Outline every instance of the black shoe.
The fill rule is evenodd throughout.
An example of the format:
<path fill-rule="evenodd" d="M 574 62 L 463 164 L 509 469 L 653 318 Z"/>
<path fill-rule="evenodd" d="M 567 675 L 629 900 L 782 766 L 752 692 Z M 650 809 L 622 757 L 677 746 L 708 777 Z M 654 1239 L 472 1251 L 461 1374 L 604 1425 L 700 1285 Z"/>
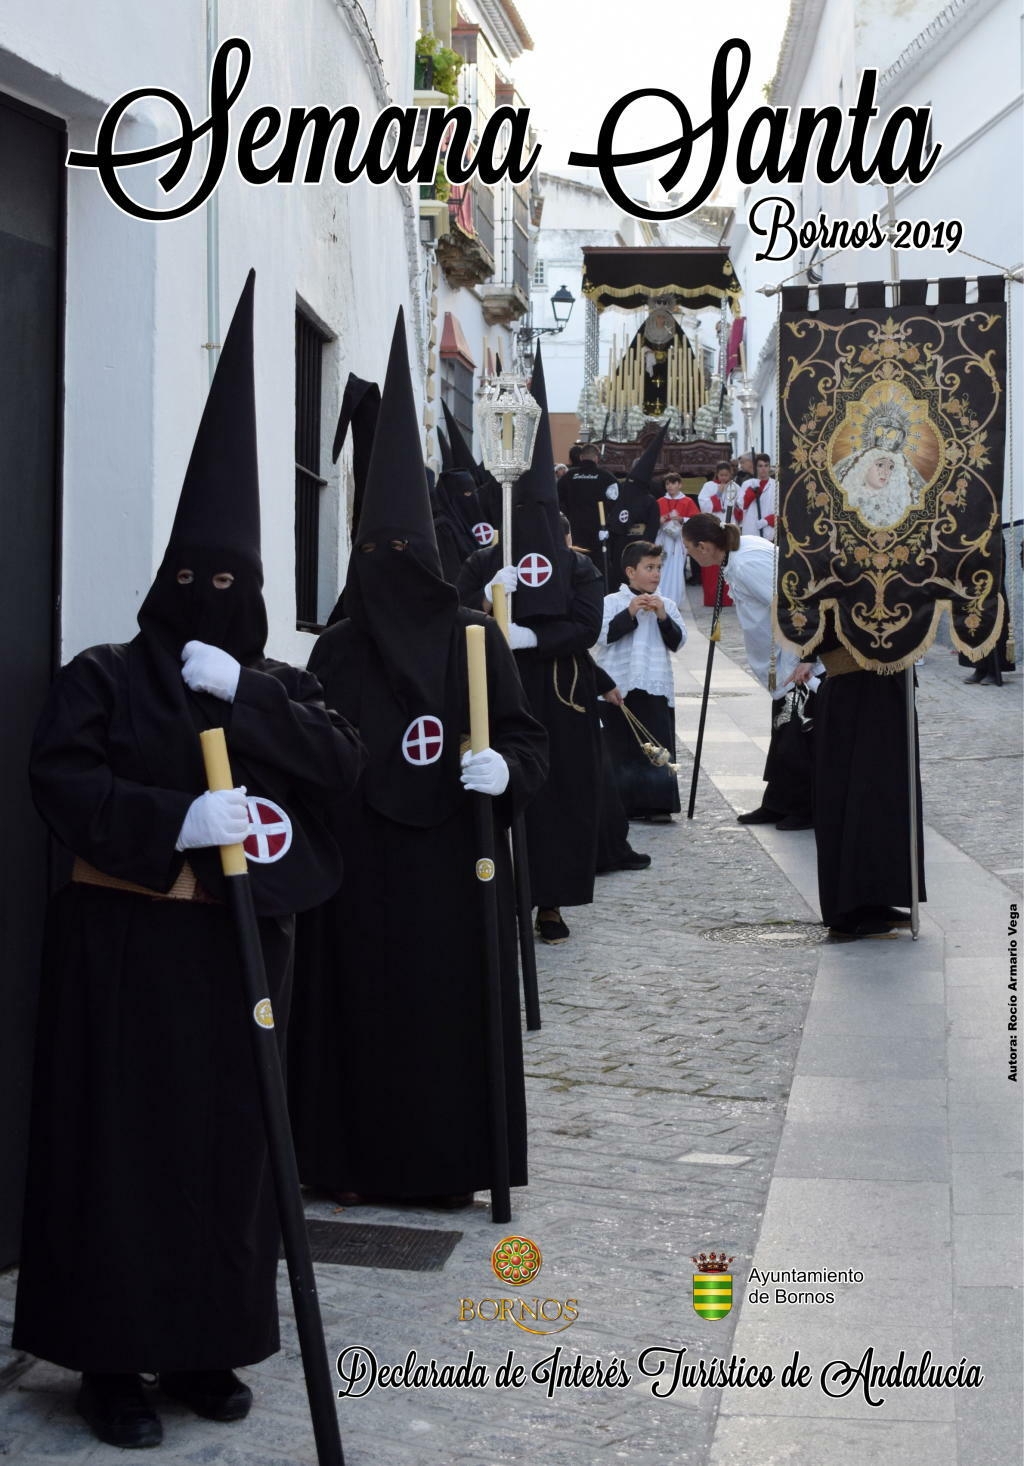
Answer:
<path fill-rule="evenodd" d="M 82 1380 L 75 1407 L 101 1441 L 123 1449 L 158 1447 L 164 1437 L 161 1421 L 145 1397 L 140 1376 L 133 1374 L 85 1373 Z"/>
<path fill-rule="evenodd" d="M 230 1370 L 205 1371 L 162 1372 L 159 1377 L 160 1387 L 165 1394 L 188 1405 L 197 1414 L 204 1418 L 221 1422 L 237 1421 L 246 1417 L 250 1410 L 253 1398 L 251 1389 Z"/>
<path fill-rule="evenodd" d="M 621 870 L 638 870 L 648 868 L 651 864 L 651 856 L 646 853 L 637 852 L 630 847 L 627 854 L 615 865 L 614 869 Z"/>
<path fill-rule="evenodd" d="M 982 685 L 988 682 L 989 678 L 987 672 L 976 672 L 963 680 L 966 685 Z"/>
<path fill-rule="evenodd" d="M 890 906 L 871 907 L 864 912 L 865 918 L 884 922 L 890 926 L 910 927 L 912 923 L 911 912 Z"/>
<path fill-rule="evenodd" d="M 649 813 L 643 817 L 647 823 L 654 824 L 670 824 L 674 823 L 672 816 L 668 811 L 656 811 Z"/>
<path fill-rule="evenodd" d="M 799 831 L 813 828 L 813 819 L 806 815 L 790 814 L 777 822 L 775 828 L 781 831 Z"/>
<path fill-rule="evenodd" d="M 433 1209 L 448 1211 L 454 1211 L 469 1208 L 474 1204 L 475 1192 L 446 1194 L 432 1196 L 423 1199 L 423 1205 Z"/>
<path fill-rule="evenodd" d="M 850 926 L 834 926 L 829 929 L 829 936 L 832 941 L 841 942 L 848 942 L 861 939 L 894 939 L 897 935 L 892 923 L 871 917 L 865 918 Z"/>
<path fill-rule="evenodd" d="M 570 937 L 570 930 L 562 919 L 542 919 L 538 917 L 535 926 L 535 933 L 544 944 L 555 945 L 564 943 Z"/>
<path fill-rule="evenodd" d="M 745 825 L 768 824 L 776 824 L 782 817 L 782 812 L 769 810 L 764 805 L 754 810 L 737 816 L 737 822 Z"/>

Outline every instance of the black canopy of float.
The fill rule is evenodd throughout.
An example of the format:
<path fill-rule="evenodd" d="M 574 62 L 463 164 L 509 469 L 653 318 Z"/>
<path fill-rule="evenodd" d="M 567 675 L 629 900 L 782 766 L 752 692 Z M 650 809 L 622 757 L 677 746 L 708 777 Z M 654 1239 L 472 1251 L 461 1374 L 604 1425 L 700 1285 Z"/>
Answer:
<path fill-rule="evenodd" d="M 592 246 L 583 248 L 584 260 L 583 293 L 601 311 L 610 307 L 633 310 L 645 308 L 654 297 L 669 296 L 679 305 L 694 309 L 718 305 L 727 299 L 735 313 L 739 306 L 740 286 L 725 248 L 700 246 L 686 247 L 646 247 Z"/>

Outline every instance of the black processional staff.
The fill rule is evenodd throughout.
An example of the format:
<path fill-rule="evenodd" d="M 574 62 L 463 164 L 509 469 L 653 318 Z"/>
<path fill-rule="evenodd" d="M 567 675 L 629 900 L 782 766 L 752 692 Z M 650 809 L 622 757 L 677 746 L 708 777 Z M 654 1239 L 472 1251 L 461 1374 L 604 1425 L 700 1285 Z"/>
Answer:
<path fill-rule="evenodd" d="M 219 848 L 225 881 L 225 898 L 236 932 L 255 1064 L 302 1357 L 319 1466 L 345 1466 L 315 1280 L 305 1222 L 277 1039 L 244 848 L 238 844 Z M 231 789 L 233 785 L 223 728 L 215 728 L 199 733 L 209 789 Z"/>
<path fill-rule="evenodd" d="M 718 572 L 712 622 L 708 640 L 708 652 L 696 743 L 690 793 L 686 818 L 693 819 L 696 797 L 715 648 L 720 636 L 720 620 L 725 582 L 725 567 L 728 557 L 728 551 Z M 726 508 L 725 526 L 731 523 L 736 496 L 736 485 L 732 484 L 723 491 Z"/>
<path fill-rule="evenodd" d="M 520 956 L 527 1030 L 535 1032 L 541 1028 L 541 1022 L 532 911 L 532 894 L 530 885 L 525 823 L 524 817 L 520 814 L 513 818 L 511 830 Z M 500 583 L 494 583 L 491 588 L 494 618 L 508 641 L 510 635 L 510 621 L 505 589 Z"/>
<path fill-rule="evenodd" d="M 495 854 L 495 834 L 490 795 L 473 791 L 476 838 L 475 872 L 480 892 L 484 922 L 486 1041 L 491 1173 L 491 1221 L 504 1224 L 511 1219 L 507 1117 L 501 1002 L 500 956 Z M 486 672 L 485 633 L 483 626 L 466 627 L 470 716 L 470 748 L 474 754 L 489 748 L 489 723 Z"/>
<path fill-rule="evenodd" d="M 609 580 L 608 555 L 608 532 L 606 526 L 605 506 L 603 499 L 599 499 L 597 505 L 600 525 L 599 540 L 601 546 L 604 580 L 606 593 L 611 593 L 613 589 Z"/>

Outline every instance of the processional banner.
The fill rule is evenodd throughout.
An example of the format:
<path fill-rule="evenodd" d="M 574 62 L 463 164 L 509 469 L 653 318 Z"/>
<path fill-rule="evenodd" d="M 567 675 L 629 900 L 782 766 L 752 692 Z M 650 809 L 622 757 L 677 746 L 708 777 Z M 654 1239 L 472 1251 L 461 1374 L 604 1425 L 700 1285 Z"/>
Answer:
<path fill-rule="evenodd" d="M 941 280 L 938 305 L 926 305 L 927 281 L 902 282 L 898 305 L 886 306 L 884 284 L 860 284 L 856 309 L 845 308 L 846 285 L 819 287 L 819 310 L 808 310 L 808 290 L 784 290 L 779 330 L 781 524 L 776 615 L 781 636 L 809 655 L 825 635 L 827 612 L 842 643 L 864 669 L 895 673 L 913 664 L 931 643 L 944 610 L 950 613 L 952 641 L 974 662 L 994 648 L 1003 622 L 1001 499 L 1005 426 L 1006 332 L 1003 276 L 980 278 L 977 304 L 966 305 L 966 280 Z"/>

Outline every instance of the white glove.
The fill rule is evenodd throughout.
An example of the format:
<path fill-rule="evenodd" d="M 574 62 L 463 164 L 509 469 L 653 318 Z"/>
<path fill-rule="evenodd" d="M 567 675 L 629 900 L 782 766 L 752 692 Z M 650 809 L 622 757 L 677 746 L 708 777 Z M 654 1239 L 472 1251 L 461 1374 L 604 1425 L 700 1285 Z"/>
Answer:
<path fill-rule="evenodd" d="M 599 529 L 598 536 L 600 542 L 606 542 L 610 536 L 610 532 L 606 529 Z"/>
<path fill-rule="evenodd" d="M 237 844 L 245 839 L 249 831 L 249 822 L 246 798 L 246 788 L 242 786 L 228 790 L 208 791 L 195 799 L 188 809 L 176 843 L 176 850 L 183 851 L 188 849 Z"/>
<path fill-rule="evenodd" d="M 228 702 L 233 702 L 239 680 L 240 664 L 233 656 L 217 647 L 197 641 L 186 642 L 181 655 L 183 662 L 182 675 L 185 682 L 194 691 L 205 692 Z"/>
<path fill-rule="evenodd" d="M 503 793 L 509 783 L 509 770 L 507 762 L 498 752 L 491 748 L 486 748 L 477 753 L 467 752 L 462 756 L 461 763 L 462 768 L 461 781 L 464 787 L 468 790 L 492 796 L 497 796 Z"/>
<path fill-rule="evenodd" d="M 510 639 L 509 644 L 512 650 L 535 648 L 538 644 L 536 633 L 530 628 L 511 622 L 510 627 Z"/>
<path fill-rule="evenodd" d="M 515 565 L 508 565 L 499 570 L 492 581 L 488 585 L 486 589 L 487 599 L 493 603 L 494 597 L 492 592 L 495 585 L 502 585 L 508 595 L 517 590 L 518 582 L 518 573 Z"/>

